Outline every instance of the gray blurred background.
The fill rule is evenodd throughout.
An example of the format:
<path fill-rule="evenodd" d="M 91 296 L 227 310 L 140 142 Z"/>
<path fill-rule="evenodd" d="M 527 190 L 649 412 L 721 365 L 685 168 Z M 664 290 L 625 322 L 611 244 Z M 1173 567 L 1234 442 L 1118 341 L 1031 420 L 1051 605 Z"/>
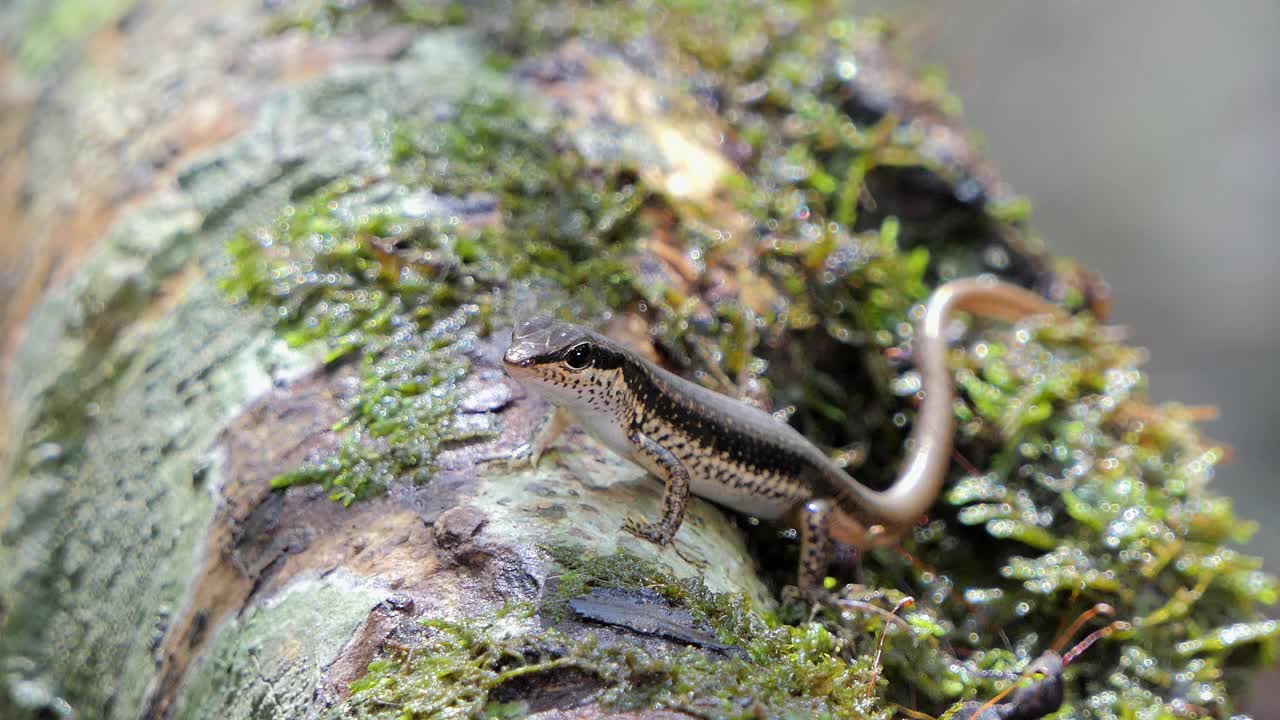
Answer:
<path fill-rule="evenodd" d="M 1241 516 L 1261 523 L 1250 549 L 1264 555 L 1270 572 L 1280 571 L 1280 373 L 1280 251 L 1280 0 L 1232 0 L 1216 3 L 1187 0 L 1092 0 L 947 2 L 943 0 L 881 0 L 860 2 L 859 11 L 878 11 L 891 18 L 916 59 L 944 67 L 952 90 L 962 99 L 968 124 L 985 137 L 990 155 L 1014 187 L 1033 201 L 1032 224 L 1055 253 L 1076 257 L 1103 274 L 1113 288 L 1113 322 L 1131 327 L 1133 341 L 1150 349 L 1150 389 L 1154 400 L 1217 405 L 1222 419 L 1206 426 L 1207 434 L 1235 446 L 1235 461 L 1219 470 L 1218 491 L 1233 496 Z M 1255 699 L 1255 716 L 1280 718 L 1275 682 L 1266 682 L 1267 696 Z"/>

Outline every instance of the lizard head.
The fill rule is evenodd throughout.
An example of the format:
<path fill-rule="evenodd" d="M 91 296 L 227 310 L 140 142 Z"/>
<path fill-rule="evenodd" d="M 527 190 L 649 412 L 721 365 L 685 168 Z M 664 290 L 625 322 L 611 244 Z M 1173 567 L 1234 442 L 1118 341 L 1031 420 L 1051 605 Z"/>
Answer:
<path fill-rule="evenodd" d="M 511 342 L 502 360 L 508 375 L 537 391 L 553 403 L 571 407 L 602 402 L 619 365 L 620 357 L 609 340 L 585 328 L 544 317 L 535 317 L 516 324 Z"/>

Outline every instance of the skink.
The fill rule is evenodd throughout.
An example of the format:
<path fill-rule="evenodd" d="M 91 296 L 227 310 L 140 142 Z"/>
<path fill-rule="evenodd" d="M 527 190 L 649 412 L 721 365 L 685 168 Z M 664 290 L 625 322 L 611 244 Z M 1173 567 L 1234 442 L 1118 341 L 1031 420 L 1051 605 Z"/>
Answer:
<path fill-rule="evenodd" d="M 832 539 L 865 548 L 891 542 L 910 528 L 937 499 L 949 465 L 954 422 L 952 378 L 947 363 L 946 323 L 953 312 L 962 311 L 1006 321 L 1042 314 L 1063 317 L 1062 311 L 1039 296 L 1020 287 L 984 277 L 955 280 L 938 287 L 928 301 L 917 332 L 912 355 L 921 374 L 924 398 L 914 423 L 911 453 L 892 486 L 880 492 L 862 485 L 792 427 L 761 410 L 688 381 L 653 364 L 631 349 L 588 329 L 538 316 L 517 324 L 503 362 L 508 374 L 550 401 L 608 447 L 657 476 L 666 485 L 657 522 L 629 518 L 623 529 L 661 546 L 670 543 L 681 525 L 690 493 L 739 512 L 797 528 L 801 537 L 798 585 L 804 593 L 818 590 L 825 573 Z M 535 439 L 534 459 L 561 425 Z"/>

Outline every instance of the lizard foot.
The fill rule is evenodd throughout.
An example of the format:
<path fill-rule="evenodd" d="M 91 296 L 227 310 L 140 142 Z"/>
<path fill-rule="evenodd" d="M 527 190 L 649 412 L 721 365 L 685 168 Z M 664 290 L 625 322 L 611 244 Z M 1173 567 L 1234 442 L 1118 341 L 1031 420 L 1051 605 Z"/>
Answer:
<path fill-rule="evenodd" d="M 661 547 L 671 543 L 674 533 L 669 532 L 659 523 L 647 523 L 633 517 L 628 517 L 623 524 L 623 530 L 639 538 L 655 544 Z"/>

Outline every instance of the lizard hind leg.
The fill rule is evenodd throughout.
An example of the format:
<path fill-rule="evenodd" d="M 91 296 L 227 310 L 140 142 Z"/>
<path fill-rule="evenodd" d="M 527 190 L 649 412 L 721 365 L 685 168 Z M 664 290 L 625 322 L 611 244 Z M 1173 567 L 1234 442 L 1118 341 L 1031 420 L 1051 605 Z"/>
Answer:
<path fill-rule="evenodd" d="M 823 581 L 830 561 L 832 548 L 831 531 L 831 522 L 835 507 L 830 499 L 817 499 L 804 502 L 798 520 L 801 541 L 797 584 L 801 593 L 810 597 L 824 592 Z"/>

